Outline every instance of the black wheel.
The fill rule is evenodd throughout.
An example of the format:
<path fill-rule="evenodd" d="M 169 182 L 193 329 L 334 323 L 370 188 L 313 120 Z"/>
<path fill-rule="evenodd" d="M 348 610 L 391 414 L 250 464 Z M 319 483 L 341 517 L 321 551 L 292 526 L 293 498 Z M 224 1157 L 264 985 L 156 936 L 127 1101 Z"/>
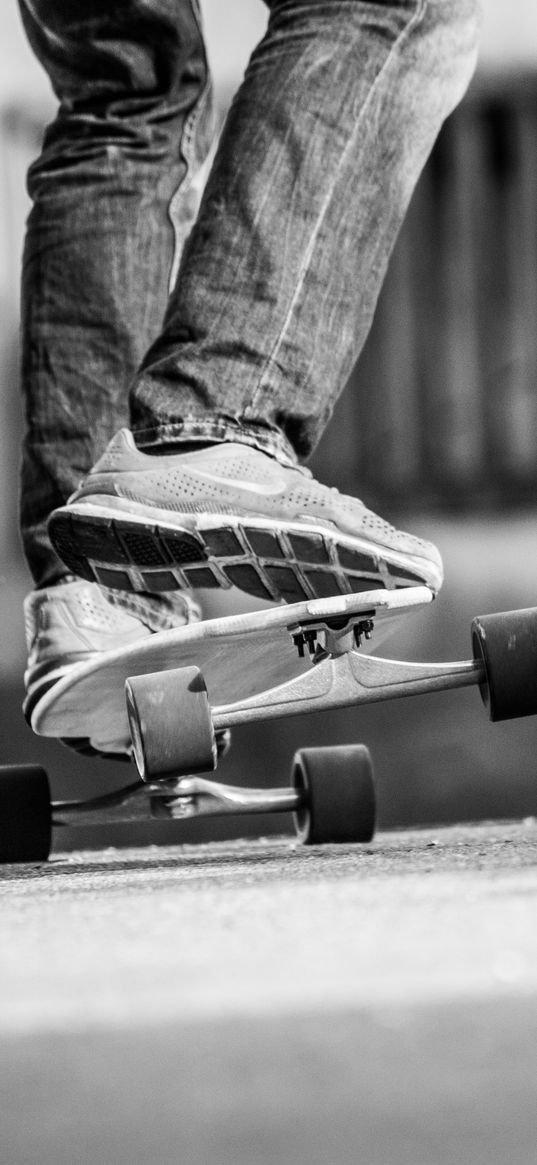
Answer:
<path fill-rule="evenodd" d="M 480 687 L 481 695 L 492 721 L 497 721 L 537 714 L 537 609 L 531 608 L 478 617 L 472 621 L 472 637 L 474 658 L 485 666 L 485 678 Z"/>
<path fill-rule="evenodd" d="M 303 844 L 343 843 L 369 842 L 375 834 L 376 804 L 372 760 L 368 750 L 363 744 L 333 747 L 302 749 L 296 753 L 293 764 L 292 777 L 293 787 L 305 793 L 305 805 L 294 813 L 296 832 Z"/>
<path fill-rule="evenodd" d="M 0 766 L 0 864 L 47 861 L 51 846 L 52 813 L 50 792 L 47 774 L 40 766 Z"/>
<path fill-rule="evenodd" d="M 127 707 L 135 761 L 141 778 L 145 781 L 171 776 L 177 776 L 210 771 L 216 767 L 217 747 L 205 682 L 199 669 L 194 666 L 130 678 L 126 684 Z"/>

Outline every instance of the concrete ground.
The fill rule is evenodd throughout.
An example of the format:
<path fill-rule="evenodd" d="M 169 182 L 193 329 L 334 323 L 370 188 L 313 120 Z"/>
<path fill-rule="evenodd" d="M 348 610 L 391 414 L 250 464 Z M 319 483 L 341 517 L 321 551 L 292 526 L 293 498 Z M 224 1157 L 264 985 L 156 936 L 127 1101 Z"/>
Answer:
<path fill-rule="evenodd" d="M 389 1165 L 532 1165 L 537 1157 L 537 821 L 530 818 L 517 823 L 380 834 L 370 846 L 302 849 L 290 838 L 177 847 L 58 854 L 44 867 L 4 867 L 0 877 L 0 1096 L 0 1160 L 7 1165 Z"/>

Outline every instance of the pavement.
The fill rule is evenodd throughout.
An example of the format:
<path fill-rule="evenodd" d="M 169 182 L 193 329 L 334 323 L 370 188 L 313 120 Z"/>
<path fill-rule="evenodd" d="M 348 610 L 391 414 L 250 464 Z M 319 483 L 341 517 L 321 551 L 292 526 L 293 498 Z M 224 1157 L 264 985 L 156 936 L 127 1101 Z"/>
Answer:
<path fill-rule="evenodd" d="M 4 867 L 0 876 L 0 1161 L 6 1165 L 354 1165 L 535 1165 L 537 1156 L 537 823 L 533 817 L 517 822 L 380 833 L 371 845 L 301 849 L 292 837 L 155 848 L 56 853 L 45 867 Z"/>

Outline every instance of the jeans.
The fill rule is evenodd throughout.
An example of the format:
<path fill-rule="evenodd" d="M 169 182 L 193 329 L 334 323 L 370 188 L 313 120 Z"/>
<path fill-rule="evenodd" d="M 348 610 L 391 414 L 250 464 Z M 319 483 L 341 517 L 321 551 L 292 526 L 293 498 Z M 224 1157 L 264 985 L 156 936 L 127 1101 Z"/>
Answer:
<path fill-rule="evenodd" d="M 28 223 L 23 264 L 22 373 L 27 429 L 23 450 L 21 521 L 25 551 L 36 585 L 44 585 L 62 573 L 46 535 L 46 517 L 71 494 L 118 428 L 128 424 L 146 450 L 196 439 L 245 441 L 288 461 L 307 458 L 315 446 L 365 341 L 392 248 L 418 177 L 442 123 L 464 93 L 475 64 L 478 19 L 475 0 L 268 0 L 268 25 L 232 105 L 210 169 L 214 124 L 212 92 L 197 0 L 19 0 L 28 37 L 59 98 L 59 110 L 27 179 L 33 204 Z"/>

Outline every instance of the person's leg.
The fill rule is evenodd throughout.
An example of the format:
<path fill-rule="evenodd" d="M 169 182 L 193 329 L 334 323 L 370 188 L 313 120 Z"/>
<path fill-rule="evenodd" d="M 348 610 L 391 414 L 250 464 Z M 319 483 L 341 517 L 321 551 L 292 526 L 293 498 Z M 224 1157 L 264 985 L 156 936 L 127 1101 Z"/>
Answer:
<path fill-rule="evenodd" d="M 415 183 L 444 118 L 462 96 L 476 60 L 475 0 L 270 0 L 270 23 L 232 107 L 198 218 L 184 254 L 163 330 L 147 354 L 132 392 L 132 425 L 138 449 L 127 434 L 118 435 L 70 505 L 55 514 L 49 527 L 59 553 L 74 572 L 119 589 L 132 590 L 234 584 L 260 597 L 290 600 L 342 591 L 425 582 L 436 591 L 443 576 L 436 548 L 391 528 L 354 499 L 341 496 L 306 477 L 295 462 L 311 453 L 365 339 L 390 253 Z M 192 452 L 192 441 L 213 442 L 213 448 Z M 191 442 L 189 451 L 180 454 L 181 442 Z"/>
<path fill-rule="evenodd" d="M 118 428 L 129 420 L 128 388 L 143 355 L 160 330 L 178 257 L 197 211 L 200 173 L 211 144 L 213 130 L 212 93 L 196 0 L 69 0 L 20 0 L 21 14 L 32 48 L 48 75 L 60 103 L 58 115 L 46 133 L 42 153 L 29 172 L 29 191 L 33 202 L 25 243 L 22 298 L 22 376 L 27 426 L 23 450 L 21 521 L 26 555 L 36 586 L 48 585 L 66 571 L 50 547 L 45 525 L 50 512 L 68 498 Z"/>
<path fill-rule="evenodd" d="M 367 336 L 390 254 L 419 175 L 443 121 L 464 94 L 476 60 L 476 0 L 267 0 L 270 16 L 267 33 L 254 54 L 230 112 L 217 157 L 168 308 L 165 327 L 148 354 L 132 393 L 132 429 L 141 448 L 202 432 L 214 438 L 226 430 L 244 441 L 249 431 L 259 439 L 269 426 L 281 447 L 281 433 L 301 460 L 309 455 L 319 439 Z"/>
<path fill-rule="evenodd" d="M 212 95 L 196 0 L 69 0 L 20 0 L 22 18 L 35 53 L 47 72 L 60 103 L 58 115 L 46 133 L 42 154 L 29 173 L 29 190 L 33 200 L 24 252 L 22 329 L 23 383 L 27 428 L 23 451 L 21 519 L 24 548 L 36 588 L 24 601 L 28 656 L 25 713 L 29 721 L 48 689 L 81 661 L 170 627 L 200 618 L 199 606 L 188 596 L 124 596 L 66 576 L 66 568 L 52 549 L 46 527 L 51 510 L 70 495 L 118 427 L 129 420 L 128 387 L 144 352 L 159 332 L 181 251 L 197 211 L 204 163 L 210 149 L 213 130 Z M 115 741 L 91 741 L 92 748 L 114 749 Z M 75 717 L 72 736 L 81 737 Z M 87 749 L 89 742 L 77 739 L 77 746 Z"/>

